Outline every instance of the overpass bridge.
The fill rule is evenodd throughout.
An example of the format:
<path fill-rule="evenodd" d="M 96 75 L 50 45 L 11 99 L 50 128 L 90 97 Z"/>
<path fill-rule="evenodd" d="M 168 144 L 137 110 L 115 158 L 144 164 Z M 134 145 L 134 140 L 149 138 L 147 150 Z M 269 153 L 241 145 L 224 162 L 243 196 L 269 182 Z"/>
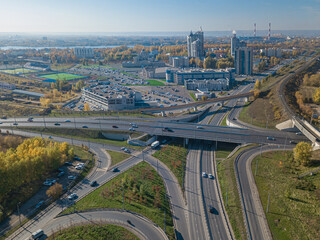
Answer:
<path fill-rule="evenodd" d="M 191 108 L 195 108 L 196 112 L 198 106 L 202 106 L 211 104 L 216 103 L 221 103 L 223 106 L 225 102 L 233 99 L 246 98 L 247 101 L 248 99 L 248 98 L 254 94 L 253 92 L 249 92 L 240 94 L 234 95 L 232 95 L 224 97 L 215 98 L 204 101 L 195 102 L 186 104 L 173 106 L 169 107 L 165 107 L 159 108 L 161 107 L 151 108 L 145 108 L 139 109 L 140 112 L 145 113 L 157 113 L 161 112 L 163 113 L 166 111 L 176 110 L 180 109 Z"/>

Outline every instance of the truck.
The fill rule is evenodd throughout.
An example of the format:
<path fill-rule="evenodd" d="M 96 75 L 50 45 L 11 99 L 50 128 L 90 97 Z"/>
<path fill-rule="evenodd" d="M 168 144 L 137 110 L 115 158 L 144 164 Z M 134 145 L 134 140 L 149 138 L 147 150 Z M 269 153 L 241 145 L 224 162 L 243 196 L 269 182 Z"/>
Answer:
<path fill-rule="evenodd" d="M 158 141 L 154 141 L 151 145 L 152 150 L 153 149 L 157 148 L 160 144 L 160 142 Z"/>

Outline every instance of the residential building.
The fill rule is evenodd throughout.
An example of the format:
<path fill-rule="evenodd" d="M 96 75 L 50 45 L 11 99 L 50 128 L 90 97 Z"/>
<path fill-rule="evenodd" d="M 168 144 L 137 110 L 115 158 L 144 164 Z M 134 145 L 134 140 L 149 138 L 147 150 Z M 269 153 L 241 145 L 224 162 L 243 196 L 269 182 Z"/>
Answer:
<path fill-rule="evenodd" d="M 231 56 L 235 56 L 235 52 L 237 48 L 242 47 L 246 47 L 247 45 L 245 41 L 240 41 L 239 38 L 236 37 L 236 31 L 233 31 L 233 35 L 231 39 Z"/>
<path fill-rule="evenodd" d="M 5 82 L 0 82 L 0 87 L 1 89 L 14 90 L 15 89 L 15 85 L 13 84 L 12 84 Z"/>
<path fill-rule="evenodd" d="M 170 65 L 175 68 L 184 68 L 189 67 L 189 58 L 186 56 L 169 56 L 169 65 Z"/>
<path fill-rule="evenodd" d="M 193 57 L 194 58 L 204 58 L 205 54 L 204 49 L 204 35 L 202 31 L 202 30 L 199 31 L 195 33 L 191 33 L 193 32 L 191 31 L 190 35 L 187 36 L 187 40 L 188 56 L 189 58 Z"/>
<path fill-rule="evenodd" d="M 260 49 L 260 53 L 264 53 L 265 56 L 270 57 L 274 57 L 281 58 L 282 54 L 282 50 L 279 48 L 266 48 L 264 49 Z"/>
<path fill-rule="evenodd" d="M 133 58 L 133 62 L 130 61 L 122 63 L 122 67 L 131 68 L 138 68 L 148 66 L 159 67 L 163 67 L 165 66 L 165 62 L 156 60 L 156 56 L 158 53 L 158 51 L 153 51 L 149 53 L 142 49 L 140 53 L 136 56 Z"/>
<path fill-rule="evenodd" d="M 92 58 L 94 55 L 93 49 L 91 48 L 74 48 L 74 55 L 78 58 Z"/>
<path fill-rule="evenodd" d="M 235 52 L 235 60 L 236 74 L 241 75 L 252 75 L 253 71 L 252 72 L 253 66 L 253 52 L 252 48 L 248 47 L 239 47 L 241 48 L 237 48 Z"/>

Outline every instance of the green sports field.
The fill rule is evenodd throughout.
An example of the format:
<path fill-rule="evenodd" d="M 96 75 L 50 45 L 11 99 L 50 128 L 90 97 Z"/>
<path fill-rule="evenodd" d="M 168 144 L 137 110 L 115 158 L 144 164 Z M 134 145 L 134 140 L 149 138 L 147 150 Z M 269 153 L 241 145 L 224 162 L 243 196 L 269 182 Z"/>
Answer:
<path fill-rule="evenodd" d="M 12 69 L 0 70 L 0 72 L 6 73 L 9 74 L 22 74 L 36 72 L 38 71 L 30 69 L 23 68 L 19 68 L 17 69 Z"/>
<path fill-rule="evenodd" d="M 55 74 L 51 74 L 43 75 L 39 75 L 39 77 L 45 78 L 49 80 L 65 80 L 67 81 L 76 79 L 85 78 L 86 76 L 74 74 L 66 73 L 59 73 Z"/>

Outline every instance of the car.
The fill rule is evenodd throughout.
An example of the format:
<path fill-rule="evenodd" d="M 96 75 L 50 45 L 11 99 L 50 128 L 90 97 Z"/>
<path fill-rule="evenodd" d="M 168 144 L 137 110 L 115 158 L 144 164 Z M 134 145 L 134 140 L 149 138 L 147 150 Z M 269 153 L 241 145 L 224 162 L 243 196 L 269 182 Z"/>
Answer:
<path fill-rule="evenodd" d="M 126 148 L 125 147 L 121 147 L 121 150 L 125 150 Z"/>
<path fill-rule="evenodd" d="M 267 140 L 270 140 L 275 141 L 275 138 L 273 137 L 267 137 Z"/>
<path fill-rule="evenodd" d="M 51 181 L 46 181 L 42 183 L 44 184 L 42 185 L 48 186 L 52 186 L 53 185 Z"/>
<path fill-rule="evenodd" d="M 60 126 L 60 123 L 54 123 L 54 125 L 59 126 Z"/>
<path fill-rule="evenodd" d="M 64 171 L 61 171 L 58 175 L 58 177 L 60 177 L 64 175 Z"/>
<path fill-rule="evenodd" d="M 68 198 L 70 200 L 76 199 L 78 197 L 76 193 L 73 193 L 69 195 Z"/>
<path fill-rule="evenodd" d="M 128 129 L 130 130 L 128 131 L 134 131 L 136 130 L 132 127 Z"/>
<path fill-rule="evenodd" d="M 62 168 L 58 168 L 57 171 L 60 172 L 64 172 L 64 171 Z"/>
<path fill-rule="evenodd" d="M 74 168 L 77 170 L 82 170 L 83 168 L 83 166 L 79 165 L 78 165 Z"/>
<path fill-rule="evenodd" d="M 71 122 L 71 120 L 65 120 L 65 122 Z"/>
<path fill-rule="evenodd" d="M 213 179 L 214 178 L 212 174 L 208 174 L 208 178 L 211 179 Z"/>
<path fill-rule="evenodd" d="M 82 128 L 88 128 L 88 126 L 84 125 L 83 124 Z"/>
<path fill-rule="evenodd" d="M 208 176 L 206 172 L 202 172 L 202 177 L 207 178 L 205 177 L 209 177 Z"/>
<path fill-rule="evenodd" d="M 203 127 L 202 126 L 198 126 L 195 128 L 199 129 L 203 129 Z"/>
<path fill-rule="evenodd" d="M 45 201 L 41 201 L 34 207 L 37 209 L 41 207 L 41 206 L 44 202 Z"/>
<path fill-rule="evenodd" d="M 125 149 L 124 152 L 126 153 L 130 153 L 130 150 L 129 149 Z"/>
<path fill-rule="evenodd" d="M 72 166 L 73 164 L 70 162 L 65 162 L 64 165 L 68 166 Z"/>
<path fill-rule="evenodd" d="M 118 172 L 119 170 L 118 166 L 117 168 L 116 166 L 115 169 L 114 167 L 112 171 L 114 172 Z"/>
<path fill-rule="evenodd" d="M 118 128 L 118 126 L 114 125 L 113 124 L 112 128 Z"/>
<path fill-rule="evenodd" d="M 164 130 L 162 131 L 173 132 L 173 130 L 167 127 L 166 127 L 162 129 Z"/>
<path fill-rule="evenodd" d="M 288 141 L 291 143 L 289 144 L 296 144 L 296 142 L 292 140 Z"/>
<path fill-rule="evenodd" d="M 51 136 L 48 137 L 49 139 L 53 139 L 53 137 Z"/>
<path fill-rule="evenodd" d="M 217 210 L 212 206 L 209 206 L 209 212 L 213 214 L 218 215 L 219 214 Z"/>
<path fill-rule="evenodd" d="M 302 135 L 302 133 L 300 132 L 296 132 L 296 135 Z"/>
<path fill-rule="evenodd" d="M 19 124 L 16 122 L 14 122 L 13 125 L 16 126 Z"/>
<path fill-rule="evenodd" d="M 68 178 L 70 180 L 75 180 L 77 178 L 75 176 L 71 175 L 69 175 Z"/>
<path fill-rule="evenodd" d="M 92 181 L 90 185 L 91 187 L 95 187 L 97 185 L 97 181 Z"/>
<path fill-rule="evenodd" d="M 78 160 L 76 161 L 82 160 L 80 158 L 76 156 L 75 158 L 74 156 L 74 160 Z"/>

